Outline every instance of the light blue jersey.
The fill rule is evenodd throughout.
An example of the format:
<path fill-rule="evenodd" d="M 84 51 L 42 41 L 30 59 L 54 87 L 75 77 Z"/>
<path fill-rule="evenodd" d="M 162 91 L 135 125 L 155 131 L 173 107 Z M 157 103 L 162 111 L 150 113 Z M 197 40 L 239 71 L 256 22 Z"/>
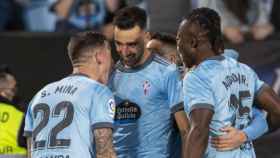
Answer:
<path fill-rule="evenodd" d="M 245 132 L 249 141 L 252 141 L 258 138 L 268 131 L 268 125 L 266 119 L 265 112 L 264 112 L 259 109 L 255 107 L 253 107 L 252 114 L 252 121 L 249 126 L 248 126 L 241 130 Z M 232 58 L 236 60 L 238 60 L 239 56 L 239 53 L 233 49 L 225 49 L 224 52 L 223 56 Z"/>
<path fill-rule="evenodd" d="M 111 91 L 105 86 L 83 75 L 75 74 L 53 83 L 46 86 L 35 95 L 28 108 L 25 121 L 25 136 L 32 137 L 32 158 L 90 158 L 95 157 L 94 146 L 93 148 L 94 142 L 93 130 L 97 128 L 113 128 L 113 120 L 115 107 L 115 103 Z"/>
<path fill-rule="evenodd" d="M 224 134 L 219 130 L 226 126 L 232 126 L 239 129 L 243 129 L 249 125 L 252 119 L 252 105 L 255 97 L 261 90 L 264 83 L 260 80 L 258 78 L 254 71 L 244 64 L 238 62 L 231 58 L 221 56 L 217 56 L 208 59 L 189 72 L 185 77 L 183 82 L 184 104 L 184 108 L 188 116 L 192 110 L 199 108 L 208 108 L 214 112 L 210 125 L 210 137 L 221 135 Z M 204 157 L 209 158 L 254 158 L 255 156 L 254 150 L 251 142 L 247 142 L 235 150 L 220 152 L 210 146 L 210 141 Z"/>
<path fill-rule="evenodd" d="M 165 60 L 158 56 L 152 54 L 146 62 L 142 65 L 132 69 L 125 68 L 121 63 L 118 63 L 112 77 L 110 86 L 115 96 L 116 104 L 116 109 L 115 122 L 116 128 L 114 134 L 114 144 L 118 157 L 119 158 L 169 158 L 171 155 L 171 146 L 175 144 L 174 133 L 174 124 L 175 122 L 172 115 L 172 110 L 176 110 L 178 104 L 182 102 L 180 95 L 181 87 L 179 83 L 180 75 L 175 65 L 170 64 Z"/>

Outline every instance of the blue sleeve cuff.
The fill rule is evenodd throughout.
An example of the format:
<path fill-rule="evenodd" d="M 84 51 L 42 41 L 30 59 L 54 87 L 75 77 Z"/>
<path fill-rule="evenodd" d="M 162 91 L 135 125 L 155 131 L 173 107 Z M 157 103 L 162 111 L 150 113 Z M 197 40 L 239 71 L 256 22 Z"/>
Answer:
<path fill-rule="evenodd" d="M 248 141 L 252 141 L 258 138 L 268 131 L 268 125 L 265 118 L 262 113 L 263 112 L 254 112 L 253 110 L 253 119 L 250 125 L 243 129 L 242 131 L 247 135 Z"/>

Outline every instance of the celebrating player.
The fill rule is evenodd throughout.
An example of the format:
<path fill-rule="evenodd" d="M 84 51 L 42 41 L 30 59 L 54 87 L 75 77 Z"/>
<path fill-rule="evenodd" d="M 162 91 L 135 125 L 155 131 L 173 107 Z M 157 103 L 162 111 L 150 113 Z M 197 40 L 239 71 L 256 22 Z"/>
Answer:
<path fill-rule="evenodd" d="M 152 53 L 145 48 L 147 42 L 145 36 L 147 35 L 145 30 L 146 26 L 146 14 L 144 10 L 136 7 L 130 7 L 122 9 L 118 12 L 114 20 L 114 38 L 117 51 L 122 59 L 117 63 L 110 82 L 110 86 L 114 94 L 117 103 L 115 121 L 116 129 L 114 133 L 114 144 L 118 158 L 167 158 L 171 156 L 171 147 L 175 142 L 175 136 L 173 124 L 174 119 L 171 111 L 176 111 L 177 107 L 181 106 L 182 100 L 180 96 L 181 86 L 179 85 L 180 75 L 175 66 L 164 59 Z M 186 124 L 187 119 L 185 113 L 182 111 L 174 114 L 182 136 L 187 130 Z"/>
<path fill-rule="evenodd" d="M 56 157 L 63 158 L 91 158 L 94 156 L 98 158 L 117 158 L 113 148 L 112 135 L 113 120 L 115 108 L 115 104 L 112 93 L 105 85 L 107 82 L 111 66 L 111 55 L 109 45 L 104 36 L 98 33 L 90 32 L 76 34 L 72 37 L 68 46 L 68 53 L 73 66 L 73 74 L 59 81 L 47 85 L 37 93 L 29 105 L 26 117 L 25 136 L 28 136 L 28 145 L 29 157 L 36 158 L 52 158 Z"/>
<path fill-rule="evenodd" d="M 178 31 L 177 40 L 178 49 L 182 56 L 186 65 L 191 66 L 198 65 L 188 73 L 184 78 L 183 84 L 184 102 L 184 107 L 190 119 L 191 126 L 186 145 L 186 157 L 191 158 L 211 157 L 244 158 L 251 158 L 256 156 L 251 142 L 249 141 L 237 148 L 227 151 L 221 151 L 217 150 L 211 146 L 210 141 L 208 145 L 209 136 L 214 137 L 224 135 L 223 127 L 232 126 L 239 129 L 243 129 L 249 125 L 252 118 L 252 105 L 254 101 L 258 101 L 260 106 L 271 113 L 279 116 L 280 112 L 280 100 L 273 90 L 260 80 L 258 78 L 254 71 L 246 65 L 238 62 L 234 59 L 221 56 L 223 49 L 223 43 L 219 15 L 213 10 L 206 8 L 197 8 L 189 15 L 187 19 L 183 20 Z M 216 17 L 210 20 L 210 18 Z"/>

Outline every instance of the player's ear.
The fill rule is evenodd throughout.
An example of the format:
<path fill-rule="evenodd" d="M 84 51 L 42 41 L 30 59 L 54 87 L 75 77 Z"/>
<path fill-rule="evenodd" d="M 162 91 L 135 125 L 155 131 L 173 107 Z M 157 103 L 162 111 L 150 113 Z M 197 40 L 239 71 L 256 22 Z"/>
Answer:
<path fill-rule="evenodd" d="M 176 63 L 176 57 L 177 59 L 176 54 L 171 54 L 170 57 L 170 59 L 172 63 Z"/>
<path fill-rule="evenodd" d="M 98 65 L 102 63 L 102 53 L 100 49 L 96 50 L 96 51 L 94 55 L 94 57 Z"/>
<path fill-rule="evenodd" d="M 196 49 L 198 46 L 198 39 L 197 38 L 193 36 L 192 38 L 191 36 L 190 44 L 191 48 L 192 48 Z"/>
<path fill-rule="evenodd" d="M 151 36 L 150 32 L 146 31 L 144 33 L 144 43 L 146 44 L 151 40 Z"/>

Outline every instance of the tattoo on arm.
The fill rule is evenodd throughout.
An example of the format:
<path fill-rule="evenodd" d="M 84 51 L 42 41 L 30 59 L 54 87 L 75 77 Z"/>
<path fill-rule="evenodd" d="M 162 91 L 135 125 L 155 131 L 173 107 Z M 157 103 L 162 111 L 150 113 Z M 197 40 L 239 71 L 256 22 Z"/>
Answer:
<path fill-rule="evenodd" d="M 95 129 L 94 132 L 96 147 L 96 154 L 97 158 L 116 158 L 116 154 L 113 147 L 112 138 L 112 129 L 108 128 L 98 128 L 100 129 Z"/>

